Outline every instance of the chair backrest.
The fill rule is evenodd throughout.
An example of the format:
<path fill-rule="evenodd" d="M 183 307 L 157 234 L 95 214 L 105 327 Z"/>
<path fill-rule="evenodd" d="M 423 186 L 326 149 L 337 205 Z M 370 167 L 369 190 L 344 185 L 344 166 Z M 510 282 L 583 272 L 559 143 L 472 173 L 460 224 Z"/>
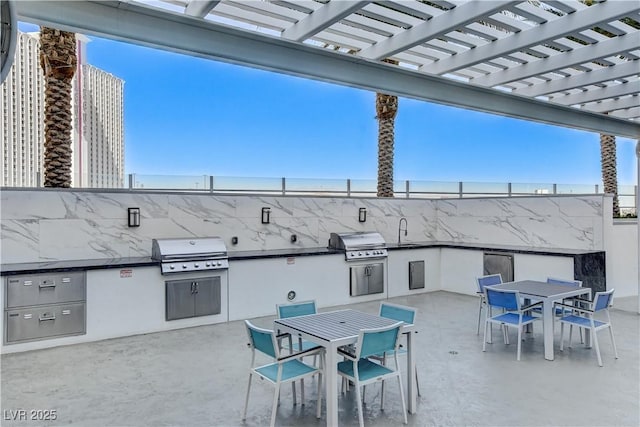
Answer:
<path fill-rule="evenodd" d="M 362 358 L 366 358 L 372 355 L 378 355 L 385 352 L 389 352 L 397 349 L 400 333 L 400 328 L 404 325 L 401 321 L 389 326 L 385 327 L 360 330 L 357 347 L 357 352 L 356 356 L 358 359 Z"/>
<path fill-rule="evenodd" d="M 280 304 L 276 305 L 277 313 L 278 318 L 286 318 L 312 314 L 316 314 L 316 304 L 314 300 L 288 304 Z"/>
<path fill-rule="evenodd" d="M 570 285 L 582 287 L 582 281 L 578 280 L 570 280 L 548 277 L 547 279 L 547 283 L 551 284 L 566 285 Z"/>
<path fill-rule="evenodd" d="M 395 320 L 402 321 L 408 324 L 413 324 L 417 310 L 415 308 L 411 307 L 388 303 L 383 301 L 380 306 L 379 316 Z"/>
<path fill-rule="evenodd" d="M 259 328 L 253 325 L 248 320 L 244 320 L 246 325 L 251 347 L 254 349 L 274 358 L 279 357 L 279 353 L 276 338 L 272 330 Z"/>
<path fill-rule="evenodd" d="M 613 300 L 613 294 L 615 289 L 610 289 L 612 290 L 602 292 L 598 292 L 595 294 L 593 308 L 594 311 L 598 311 L 603 309 L 607 309 L 611 304 Z"/>
<path fill-rule="evenodd" d="M 484 287 L 487 286 L 501 284 L 502 282 L 502 278 L 501 274 L 493 274 L 477 277 L 476 280 L 479 292 L 484 292 Z"/>
<path fill-rule="evenodd" d="M 495 307 L 503 308 L 508 311 L 520 310 L 520 299 L 518 291 L 506 290 L 497 290 L 487 286 L 484 290 L 486 295 L 488 305 Z"/>

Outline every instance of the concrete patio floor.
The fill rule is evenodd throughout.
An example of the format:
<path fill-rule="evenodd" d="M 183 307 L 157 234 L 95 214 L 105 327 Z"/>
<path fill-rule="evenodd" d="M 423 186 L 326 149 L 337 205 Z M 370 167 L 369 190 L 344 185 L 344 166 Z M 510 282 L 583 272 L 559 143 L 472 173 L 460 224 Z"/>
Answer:
<path fill-rule="evenodd" d="M 251 355 L 243 322 L 233 322 L 1 356 L 1 426 L 59 425 L 101 426 L 268 426 L 273 388 L 254 379 L 246 423 L 241 420 Z M 607 331 L 599 334 L 604 367 L 598 366 L 594 349 L 587 349 L 574 339 L 574 348 L 559 352 L 559 328 L 556 324 L 555 361 L 546 361 L 543 356 L 542 328 L 538 323 L 522 344 L 522 361 L 516 361 L 515 331 L 508 347 L 499 338 L 482 353 L 482 336 L 476 336 L 478 298 L 445 292 L 436 292 L 394 299 L 388 301 L 418 307 L 417 333 L 419 383 L 422 395 L 418 400 L 418 413 L 409 415 L 410 426 L 640 426 L 640 337 L 637 297 L 614 300 L 612 321 L 620 358 L 615 360 Z M 315 419 L 316 380 L 305 382 L 306 403 L 293 406 L 290 386 L 283 389 L 276 425 L 321 426 L 326 425 L 326 414 L 319 420 Z M 402 425 L 397 385 L 392 381 L 385 390 L 385 411 L 380 411 L 380 385 L 366 387 L 365 425 L 369 426 Z M 341 425 L 358 425 L 357 412 L 352 391 L 339 396 L 339 421 Z M 30 410 L 55 410 L 57 420 L 47 422 L 30 420 Z M 377 313 L 379 301 L 348 306 L 365 312 Z M 253 319 L 257 325 L 272 328 L 273 316 Z M 27 420 L 10 420 L 19 409 L 26 410 Z"/>

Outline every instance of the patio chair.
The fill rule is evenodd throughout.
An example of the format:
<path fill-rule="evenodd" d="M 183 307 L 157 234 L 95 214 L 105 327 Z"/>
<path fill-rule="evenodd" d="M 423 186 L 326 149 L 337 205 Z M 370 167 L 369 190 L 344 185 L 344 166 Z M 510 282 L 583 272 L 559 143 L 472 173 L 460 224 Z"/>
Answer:
<path fill-rule="evenodd" d="M 590 330 L 593 343 L 595 347 L 599 366 L 603 366 L 597 336 L 597 331 L 608 328 L 610 335 L 615 357 L 617 359 L 618 355 L 612 328 L 609 310 L 613 300 L 614 289 L 603 292 L 597 292 L 594 297 L 593 301 L 581 300 L 578 306 L 567 304 L 555 304 L 558 305 L 567 306 L 572 312 L 568 315 L 564 316 L 559 319 L 561 326 L 561 341 L 560 350 L 563 351 L 564 337 L 564 325 L 567 324 L 571 327 L 575 326 L 581 329 L 586 329 Z M 571 349 L 571 329 L 570 327 L 569 338 L 569 346 Z M 596 319 L 597 314 L 600 318 Z"/>
<path fill-rule="evenodd" d="M 404 419 L 404 424 L 407 424 L 406 406 L 397 356 L 403 322 L 398 322 L 386 327 L 360 330 L 355 349 L 355 354 L 351 354 L 347 348 L 338 348 L 339 353 L 346 359 L 337 364 L 338 374 L 348 381 L 353 382 L 356 392 L 356 398 L 360 426 L 364 426 L 362 403 L 360 388 L 366 385 L 380 381 L 384 381 L 389 378 L 396 377 L 398 381 Z M 393 351 L 395 365 L 394 369 L 371 360 L 368 357 Z M 381 411 L 383 401 L 381 396 Z M 383 387 L 381 395 L 385 391 Z"/>
<path fill-rule="evenodd" d="M 570 286 L 577 286 L 582 287 L 582 281 L 578 280 L 571 280 L 548 277 L 547 279 L 547 283 L 554 284 Z M 568 308 L 555 305 L 554 313 L 556 317 L 560 317 L 571 314 L 572 310 Z M 584 340 L 582 330 L 579 331 L 581 343 L 584 343 Z M 563 303 L 568 304 L 569 301 L 574 300 L 574 297 L 563 300 Z M 541 308 L 537 310 L 541 313 Z"/>
<path fill-rule="evenodd" d="M 302 302 L 286 304 L 277 304 L 276 306 L 277 318 L 287 318 L 300 316 L 304 315 L 315 314 L 317 313 L 315 300 L 310 300 Z M 288 349 L 293 349 L 293 351 L 299 351 L 308 349 L 316 346 L 317 345 L 309 341 L 299 340 L 296 342 L 292 342 L 290 338 L 288 343 L 282 343 L 283 348 Z"/>
<path fill-rule="evenodd" d="M 485 327 L 483 345 L 483 351 L 486 351 L 487 337 L 488 330 L 491 324 L 495 323 L 505 327 L 515 327 L 518 331 L 517 360 L 520 361 L 522 335 L 522 331 L 524 326 L 531 324 L 542 318 L 526 314 L 543 302 L 537 302 L 522 308 L 520 296 L 518 291 L 493 289 L 490 287 L 485 287 L 485 296 L 487 303 L 487 308 L 485 322 Z M 501 308 L 503 312 L 495 316 L 491 313 L 493 308 Z M 492 343 L 490 335 L 490 343 Z"/>
<path fill-rule="evenodd" d="M 477 335 L 479 335 L 480 326 L 482 309 L 486 304 L 484 289 L 485 286 L 496 285 L 502 283 L 502 278 L 501 274 L 493 274 L 477 277 L 476 279 L 477 289 L 478 287 L 477 293 L 479 297 L 479 310 L 478 314 Z"/>
<path fill-rule="evenodd" d="M 276 304 L 277 318 L 286 318 L 312 314 L 317 313 L 315 300 L 309 300 L 295 303 L 283 304 Z M 300 339 L 293 341 L 290 334 L 281 335 L 278 330 L 278 344 L 281 349 L 288 350 L 290 353 L 304 351 L 316 347 L 315 343 Z M 304 405 L 304 380 L 301 378 L 301 400 Z M 293 399 L 295 406 L 296 400 L 295 383 L 292 383 Z M 317 354 L 313 354 L 313 365 L 317 366 Z M 286 338 L 285 342 L 282 341 Z"/>
<path fill-rule="evenodd" d="M 395 320 L 402 321 L 408 324 L 414 324 L 415 318 L 417 311 L 415 308 L 386 302 L 381 302 L 379 312 L 379 316 Z M 393 356 L 396 352 L 394 351 L 384 353 L 370 356 L 370 359 L 380 361 L 383 365 L 386 364 L 386 359 Z M 407 351 L 400 343 L 397 353 L 400 355 L 406 355 Z M 418 396 L 421 396 L 418 379 L 417 367 L 416 366 L 415 374 Z M 363 389 L 363 397 L 364 395 L 364 387 Z M 382 386 L 384 388 L 384 382 Z"/>
<path fill-rule="evenodd" d="M 270 425 L 275 426 L 276 411 L 279 399 L 281 385 L 289 383 L 318 374 L 317 407 L 317 419 L 321 416 L 322 386 L 323 347 L 318 347 L 297 353 L 281 355 L 276 336 L 272 330 L 259 328 L 253 325 L 247 320 L 245 322 L 249 338 L 249 345 L 252 350 L 252 358 L 244 410 L 242 421 L 246 420 L 252 378 L 254 374 L 265 380 L 274 386 L 273 404 Z M 320 368 L 303 363 L 300 359 L 304 355 L 320 354 Z M 256 366 L 256 350 L 273 359 L 273 361 L 264 365 Z"/>

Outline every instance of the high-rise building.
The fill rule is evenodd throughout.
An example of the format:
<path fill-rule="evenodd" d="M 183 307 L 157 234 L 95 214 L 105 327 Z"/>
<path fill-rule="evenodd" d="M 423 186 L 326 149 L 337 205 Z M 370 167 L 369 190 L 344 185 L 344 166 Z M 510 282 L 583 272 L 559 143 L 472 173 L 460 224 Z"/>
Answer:
<path fill-rule="evenodd" d="M 72 188 L 121 188 L 124 183 L 124 123 L 123 80 L 86 63 L 86 37 L 77 35 L 78 66 L 72 84 L 73 125 L 72 142 Z M 39 62 L 39 33 L 18 33 L 18 40 L 13 67 L 6 79 L 0 86 L 0 103 L 2 110 L 0 125 L 0 135 L 2 139 L 2 170 L 0 186 L 35 187 L 42 185 L 44 154 L 44 77 Z"/>

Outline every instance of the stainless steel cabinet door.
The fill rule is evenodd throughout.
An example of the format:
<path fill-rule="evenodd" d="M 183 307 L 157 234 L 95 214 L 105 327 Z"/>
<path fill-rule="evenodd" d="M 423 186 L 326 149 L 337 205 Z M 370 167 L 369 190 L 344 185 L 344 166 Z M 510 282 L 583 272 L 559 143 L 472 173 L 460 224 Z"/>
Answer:
<path fill-rule="evenodd" d="M 384 263 L 377 263 L 375 264 L 360 265 L 350 267 L 350 295 L 353 296 L 381 293 L 384 291 Z"/>
<path fill-rule="evenodd" d="M 175 280 L 166 282 L 166 320 L 172 320 L 190 317 L 194 317 L 195 307 L 195 302 L 194 293 L 196 280 Z"/>
<path fill-rule="evenodd" d="M 209 278 L 196 280 L 195 305 L 195 316 L 202 316 L 207 315 L 220 314 L 221 310 L 221 281 L 220 277 L 213 277 Z"/>

